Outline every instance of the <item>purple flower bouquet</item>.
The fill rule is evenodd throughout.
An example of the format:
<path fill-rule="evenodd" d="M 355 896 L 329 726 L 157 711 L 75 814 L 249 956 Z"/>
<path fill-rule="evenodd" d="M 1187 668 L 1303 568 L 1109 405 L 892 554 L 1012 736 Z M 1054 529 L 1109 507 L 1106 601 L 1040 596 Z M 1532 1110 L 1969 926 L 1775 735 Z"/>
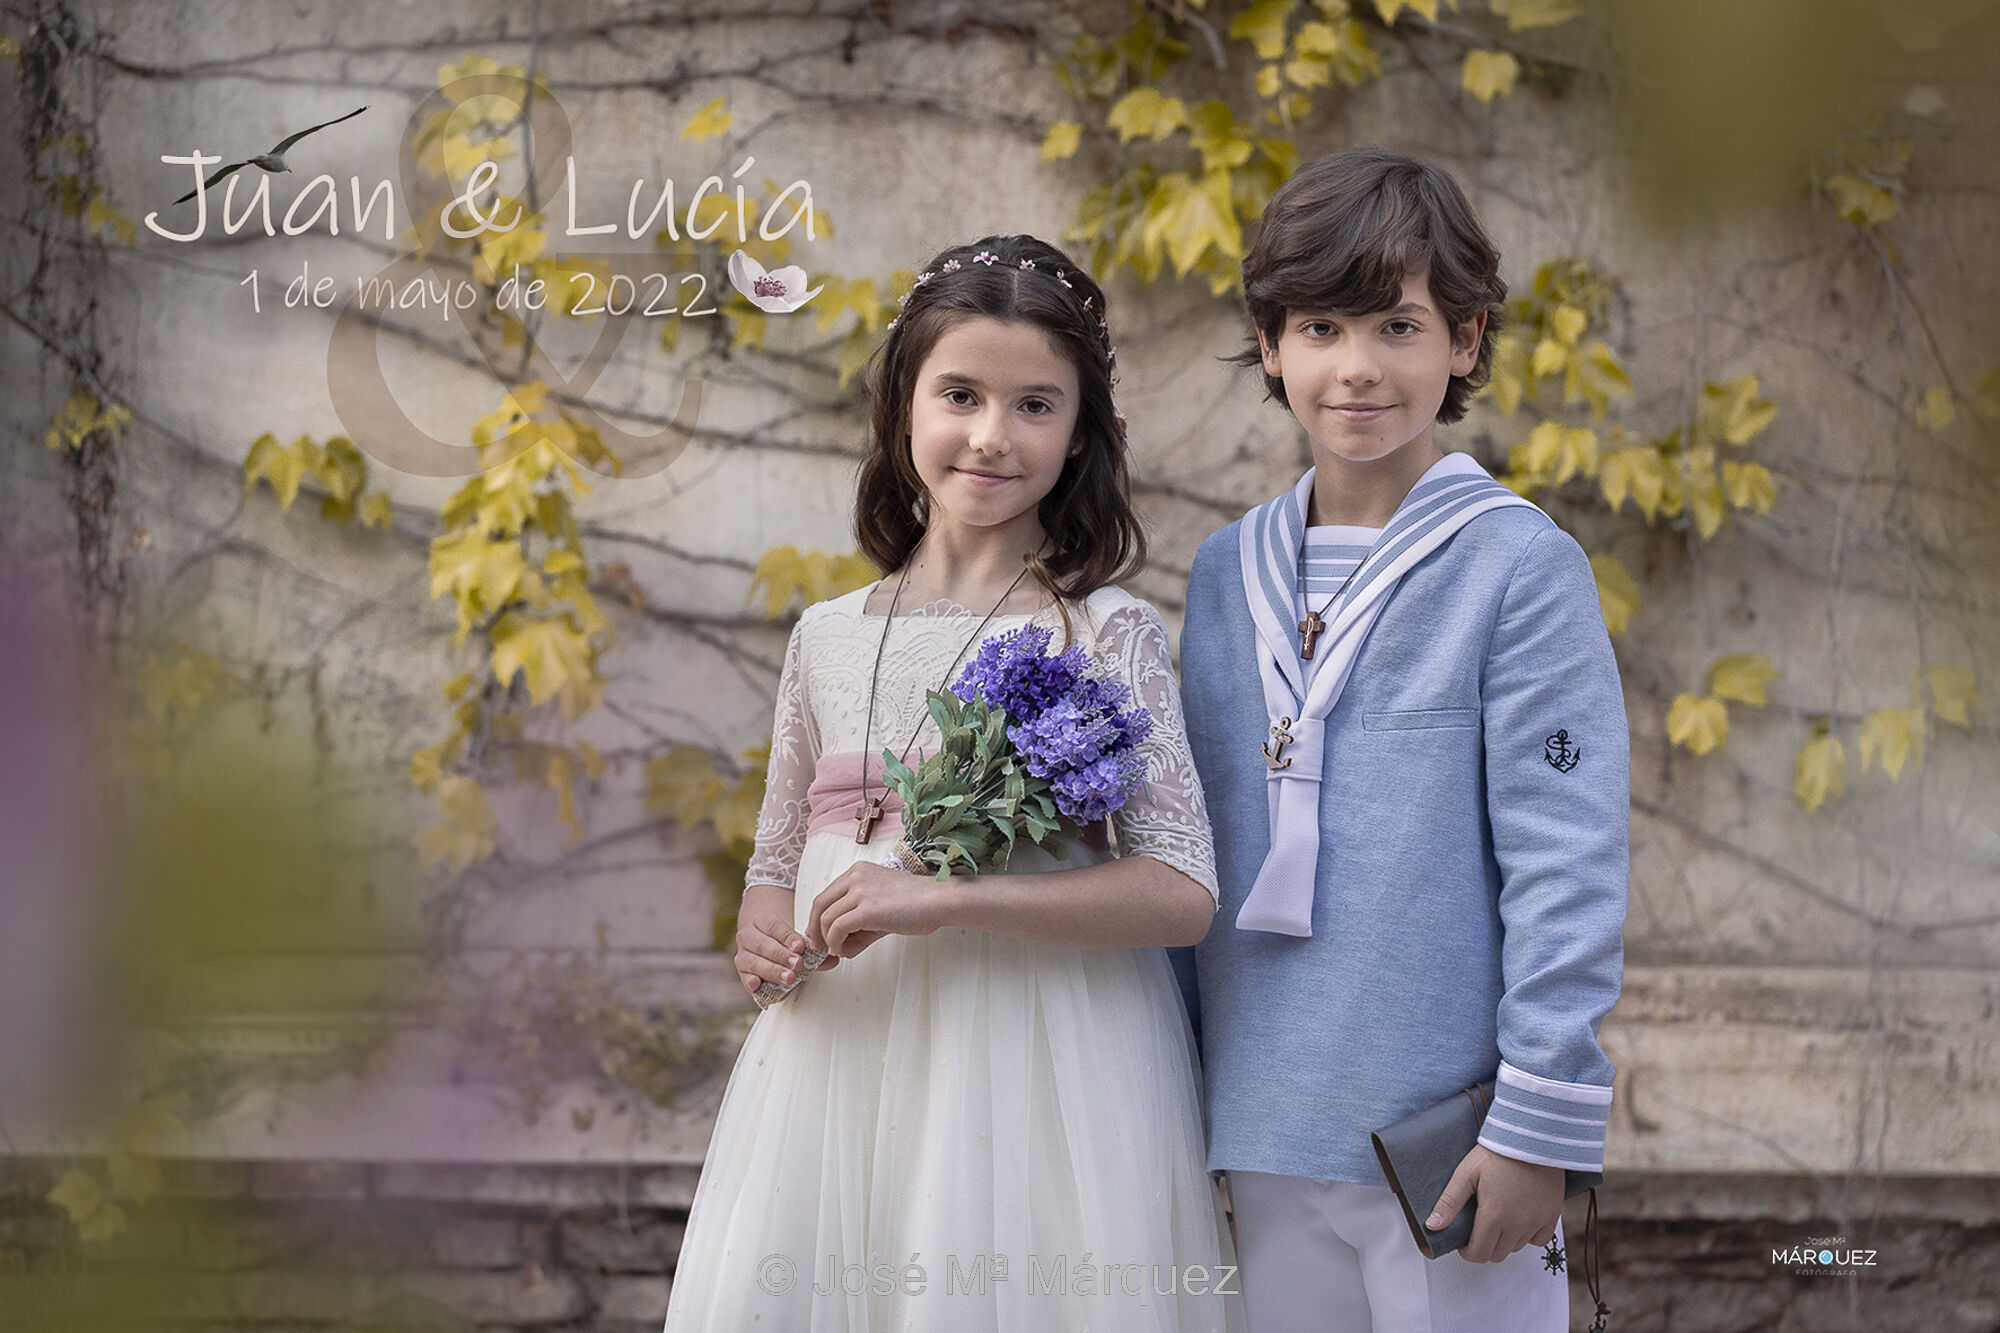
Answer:
<path fill-rule="evenodd" d="M 1051 630 L 1028 627 L 986 639 L 950 691 L 929 691 L 928 708 L 942 735 L 940 748 L 913 769 L 885 748 L 886 783 L 904 798 L 904 834 L 893 850 L 894 865 L 908 872 L 948 879 L 953 872 L 975 873 L 1003 866 L 1022 837 L 1062 858 L 1082 828 L 1123 806 L 1145 781 L 1147 761 L 1138 748 L 1151 732 L 1153 721 L 1144 707 L 1129 707 L 1131 692 L 1124 683 L 1091 672 L 1089 659 L 1080 646 L 1050 655 Z M 790 991 L 766 982 L 756 995 L 766 1006 Z M 810 948 L 803 959 L 804 971 L 815 969 L 825 956 Z"/>

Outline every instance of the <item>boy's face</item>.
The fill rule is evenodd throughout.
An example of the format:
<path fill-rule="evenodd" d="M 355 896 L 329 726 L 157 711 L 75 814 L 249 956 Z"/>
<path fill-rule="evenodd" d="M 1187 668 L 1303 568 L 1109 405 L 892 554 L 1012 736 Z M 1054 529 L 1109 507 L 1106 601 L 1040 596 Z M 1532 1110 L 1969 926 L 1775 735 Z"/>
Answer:
<path fill-rule="evenodd" d="M 1283 378 L 1288 404 L 1309 435 L 1317 452 L 1360 464 L 1435 450 L 1436 418 L 1451 378 L 1471 373 L 1476 361 L 1486 316 L 1453 330 L 1430 293 L 1426 272 L 1411 272 L 1403 280 L 1400 302 L 1390 309 L 1360 317 L 1305 309 L 1288 310 L 1277 342 L 1258 330 L 1265 370 Z"/>

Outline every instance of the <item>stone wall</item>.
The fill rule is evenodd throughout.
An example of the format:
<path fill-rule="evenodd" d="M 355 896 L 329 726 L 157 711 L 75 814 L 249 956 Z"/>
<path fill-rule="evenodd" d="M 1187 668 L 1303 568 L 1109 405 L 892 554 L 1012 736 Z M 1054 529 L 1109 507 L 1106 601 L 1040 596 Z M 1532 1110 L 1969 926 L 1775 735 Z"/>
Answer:
<path fill-rule="evenodd" d="M 1906 702 L 1913 665 L 2000 661 L 1990 426 L 1963 409 L 1956 433 L 1931 436 L 1910 421 L 1911 396 L 1943 377 L 1967 384 L 2000 346 L 1982 289 L 1995 245 L 1994 82 L 1964 78 L 1923 134 L 1887 251 L 1799 191 L 1757 218 L 1665 232 L 1636 211 L 1618 87 L 1569 69 L 1485 109 L 1450 91 L 1466 29 L 1431 34 L 1408 20 L 1387 36 L 1382 81 L 1330 104 L 1304 135 L 1310 151 L 1380 141 L 1450 165 L 1494 231 L 1517 290 L 1544 258 L 1581 253 L 1621 283 L 1611 336 L 1641 389 L 1625 416 L 1636 435 L 1682 420 L 1703 382 L 1753 372 L 1781 411 L 1757 449 L 1780 476 L 1780 506 L 1761 520 L 1736 515 L 1716 542 L 1550 502 L 1588 549 L 1615 552 L 1644 579 L 1647 604 L 1619 645 L 1634 747 L 1633 873 L 1626 995 L 1604 1032 L 1620 1071 L 1605 1197 L 1613 1302 L 1647 1328 L 1993 1327 L 1995 1217 L 1973 1206 L 2000 1173 L 1995 1027 L 2000 841 L 1988 813 L 2000 766 L 1992 720 L 1935 733 L 1923 766 L 1892 784 L 1851 749 L 1860 715 Z M 811 247 L 810 267 L 877 278 L 988 229 L 1059 234 L 1095 168 L 1039 161 L 1041 131 L 1073 110 L 1049 72 L 1076 27 L 1068 6 L 864 5 L 804 18 L 663 4 L 540 5 L 469 3 L 269 7 L 220 1 L 182 6 L 105 2 L 83 15 L 117 59 L 81 59 L 68 92 L 98 130 L 99 174 L 113 202 L 136 217 L 180 190 L 158 155 L 253 141 L 371 102 L 316 161 L 339 178 L 390 176 L 406 118 L 445 64 L 474 51 L 547 69 L 575 129 L 583 218 L 619 217 L 632 179 L 692 181 L 754 149 L 762 171 L 810 177 L 837 233 Z M 656 1322 L 721 1075 L 709 1068 L 669 1107 L 640 1106 L 567 1074 L 533 1126 L 490 1067 L 460 1060 L 446 1032 L 402 1027 L 368 1081 L 343 1075 L 223 1098 L 168 1147 L 177 1220 L 97 1254 L 67 1245 L 45 1193 L 49 1162 L 102 1150 L 100 1129 L 58 1116 L 12 1117 L 0 1277 L 130 1259 L 187 1265 L 205 1296 L 191 1323 L 268 1330 L 374 1317 L 400 1275 L 464 1324 L 621 1329 Z M 450 612 L 426 598 L 425 554 L 448 483 L 376 470 L 397 506 L 390 535 L 333 526 L 241 486 L 250 440 L 343 431 L 326 385 L 330 315 L 244 307 L 243 274 L 370 274 L 391 251 L 353 234 L 57 250 L 65 301 L 89 307 L 102 372 L 135 419 L 107 467 L 116 489 L 103 520 L 135 649 L 180 640 L 217 652 L 252 688 L 220 723 L 305 755 L 322 808 L 378 853 L 435 816 L 408 787 L 408 757 L 444 727 Z M 579 804 L 592 837 L 568 850 L 544 793 L 502 810 L 503 858 L 478 885 L 458 943 L 473 970 L 583 951 L 663 1004 L 749 1016 L 710 940 L 707 839 L 682 835 L 644 805 L 643 760 L 683 741 L 730 757 L 764 737 L 786 629 L 746 603 L 752 567 L 772 545 L 848 550 L 847 503 L 864 427 L 803 318 L 757 356 L 700 338 L 670 357 L 635 338 L 599 381 L 597 405 L 635 425 L 666 419 L 686 376 L 710 385 L 698 438 L 667 473 L 599 485 L 579 511 L 596 560 L 626 564 L 638 605 L 599 590 L 617 623 L 613 701 L 576 730 L 612 759 Z M 1125 277 L 1111 283 L 1137 494 L 1156 544 L 1136 587 L 1177 621 L 1187 563 L 1205 535 L 1291 482 L 1309 456 L 1292 420 L 1217 358 L 1242 337 L 1236 314 L 1196 284 Z M 5 323 L 0 550 L 52 606 L 78 605 L 84 519 L 69 463 L 39 443 L 73 376 L 29 328 Z M 218 969 L 203 1051 L 281 1053 L 327 1045 L 349 1015 L 312 1012 L 248 1022 L 229 1002 L 275 974 L 327 989 L 356 962 L 332 944 Z M 443 433 L 494 407 L 495 383 L 444 327 L 412 320 L 383 332 L 382 357 L 405 410 Z M 1729 746 L 1700 761 L 1665 742 L 1664 712 L 1722 653 L 1757 651 L 1786 671 L 1769 710 L 1734 709 Z M 1855 1280 L 1776 1274 L 1759 1249 L 1790 1235 L 1865 1234 L 1894 1262 Z M 1850 736 L 1847 799 L 1807 817 L 1790 792 L 1802 729 L 1825 714 Z M 354 894 L 355 932 L 412 939 L 435 889 L 406 866 Z M 1499 467 L 1525 427 L 1482 405 L 1445 439 Z M 693 109 L 722 92 L 755 138 L 698 148 L 678 136 Z M 409 944 L 385 961 L 414 991 L 433 961 Z M 23 180 L 31 164 L 10 134 L 0 172 Z M 9 285 L 26 281 L 27 250 L 9 250 Z"/>

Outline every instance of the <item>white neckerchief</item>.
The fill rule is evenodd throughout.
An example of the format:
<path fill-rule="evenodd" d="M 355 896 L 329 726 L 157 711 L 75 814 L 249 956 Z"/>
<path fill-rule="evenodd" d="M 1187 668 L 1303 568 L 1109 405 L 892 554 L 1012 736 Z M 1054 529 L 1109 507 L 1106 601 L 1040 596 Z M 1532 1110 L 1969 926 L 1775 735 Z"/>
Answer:
<path fill-rule="evenodd" d="M 1267 770 L 1272 846 L 1236 918 L 1236 927 L 1302 937 L 1312 935 L 1312 907 L 1318 868 L 1320 793 L 1325 721 L 1340 698 L 1366 636 L 1403 574 L 1481 513 L 1507 505 L 1535 506 L 1496 481 L 1469 455 L 1454 452 L 1433 465 L 1411 488 L 1336 606 L 1334 616 L 1315 643 L 1315 662 L 1308 685 L 1296 630 L 1300 556 L 1316 470 L 1309 470 L 1294 489 L 1247 513 L 1240 527 L 1240 555 L 1247 600 L 1259 641 L 1257 654 L 1270 729 L 1261 738 Z"/>

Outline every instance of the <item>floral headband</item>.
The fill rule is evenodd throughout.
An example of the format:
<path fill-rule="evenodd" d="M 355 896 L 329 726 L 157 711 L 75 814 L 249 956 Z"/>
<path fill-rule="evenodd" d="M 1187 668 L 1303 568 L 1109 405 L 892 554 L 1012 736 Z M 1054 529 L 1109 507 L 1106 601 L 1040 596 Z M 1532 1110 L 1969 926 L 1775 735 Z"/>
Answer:
<path fill-rule="evenodd" d="M 918 274 L 911 290 L 898 298 L 898 307 L 906 305 L 915 290 L 935 278 L 958 271 L 963 267 L 957 258 L 946 259 L 938 271 L 926 271 Z M 1097 326 L 1100 338 L 1105 347 L 1108 362 L 1115 365 L 1117 348 L 1110 342 L 1108 323 L 1101 312 L 1097 314 Z M 970 262 L 992 267 L 1000 258 L 988 250 L 982 250 Z M 1074 286 L 1068 279 L 1068 269 L 1055 268 L 1052 277 L 1065 288 L 1074 291 Z M 1018 263 L 1019 269 L 1043 273 L 1033 258 L 1022 258 Z M 1082 298 L 1083 309 L 1087 312 L 1093 311 L 1094 298 L 1087 295 Z M 889 320 L 884 331 L 894 331 L 900 317 Z M 1110 382 L 1114 387 L 1118 381 L 1114 374 Z"/>

